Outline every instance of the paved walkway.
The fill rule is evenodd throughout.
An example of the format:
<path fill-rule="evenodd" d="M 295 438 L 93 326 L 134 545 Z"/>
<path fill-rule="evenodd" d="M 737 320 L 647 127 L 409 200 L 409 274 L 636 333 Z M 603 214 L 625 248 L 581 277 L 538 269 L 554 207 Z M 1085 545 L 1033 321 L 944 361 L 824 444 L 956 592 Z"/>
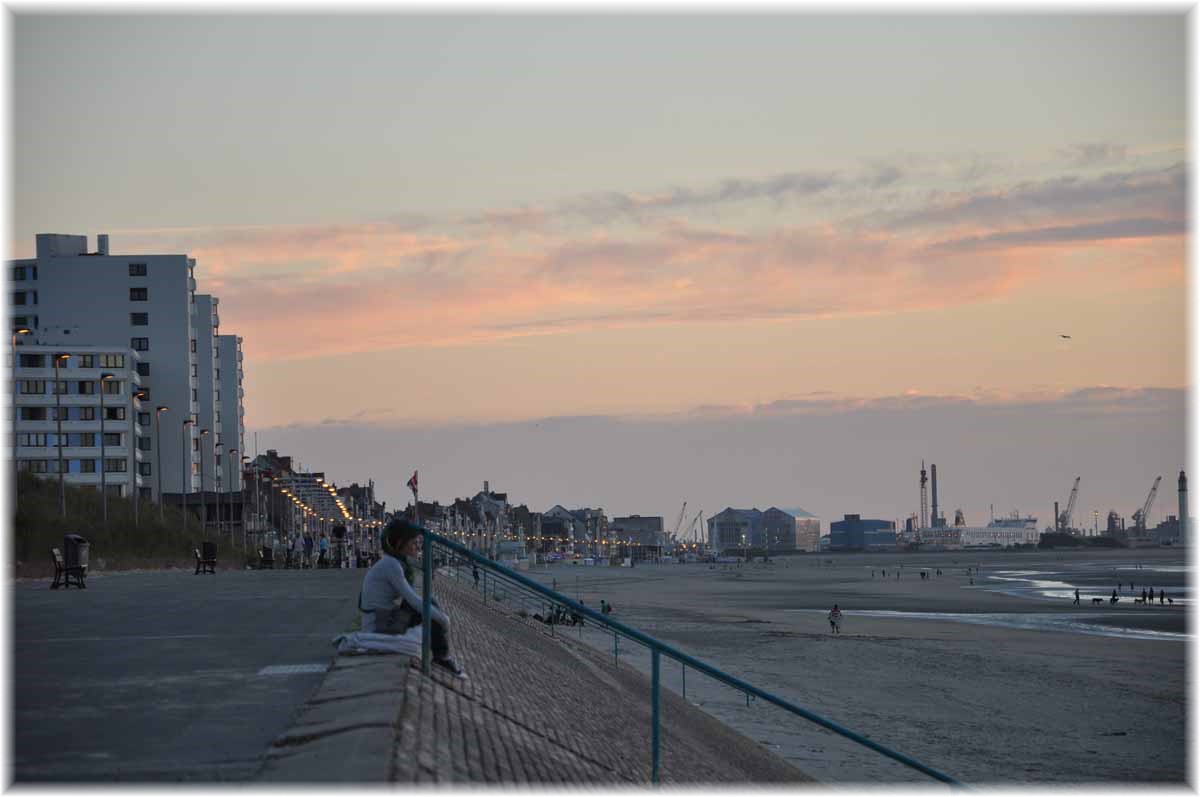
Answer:
<path fill-rule="evenodd" d="M 338 656 L 324 682 L 298 714 L 295 724 L 275 741 L 258 780 L 270 782 L 496 783 L 646 784 L 650 775 L 650 686 L 645 676 L 561 632 L 553 638 L 542 624 L 520 618 L 504 604 L 484 603 L 470 584 L 439 575 L 434 590 L 452 618 L 451 649 L 471 678 L 462 682 L 438 671 L 426 678 L 406 656 Z M 660 699 L 662 723 L 660 778 L 663 783 L 794 783 L 812 780 L 778 757 L 663 688 Z"/>

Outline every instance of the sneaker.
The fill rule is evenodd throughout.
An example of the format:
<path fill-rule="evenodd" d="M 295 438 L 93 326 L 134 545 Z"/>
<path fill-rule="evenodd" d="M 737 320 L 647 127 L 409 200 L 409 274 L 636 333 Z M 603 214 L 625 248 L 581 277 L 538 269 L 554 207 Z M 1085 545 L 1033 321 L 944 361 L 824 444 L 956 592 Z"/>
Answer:
<path fill-rule="evenodd" d="M 456 678 L 462 680 L 466 680 L 468 676 L 452 657 L 447 657 L 443 659 L 435 659 L 433 663 L 450 672 Z"/>

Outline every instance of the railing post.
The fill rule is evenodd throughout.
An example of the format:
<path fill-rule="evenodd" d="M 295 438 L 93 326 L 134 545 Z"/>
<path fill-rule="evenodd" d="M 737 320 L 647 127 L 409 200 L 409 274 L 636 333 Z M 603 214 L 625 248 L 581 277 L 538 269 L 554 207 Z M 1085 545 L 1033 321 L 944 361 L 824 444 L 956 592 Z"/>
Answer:
<path fill-rule="evenodd" d="M 682 696 L 686 701 L 686 664 L 681 663 L 682 689 Z"/>
<path fill-rule="evenodd" d="M 660 679 L 660 654 L 658 648 L 652 648 L 652 659 L 651 732 L 651 783 L 656 785 L 659 781 L 660 749 L 660 703 L 659 699 Z"/>
<path fill-rule="evenodd" d="M 431 656 L 431 619 L 432 597 L 432 540 L 426 532 L 423 536 L 422 556 L 423 584 L 422 605 L 422 673 L 428 676 L 430 672 Z"/>

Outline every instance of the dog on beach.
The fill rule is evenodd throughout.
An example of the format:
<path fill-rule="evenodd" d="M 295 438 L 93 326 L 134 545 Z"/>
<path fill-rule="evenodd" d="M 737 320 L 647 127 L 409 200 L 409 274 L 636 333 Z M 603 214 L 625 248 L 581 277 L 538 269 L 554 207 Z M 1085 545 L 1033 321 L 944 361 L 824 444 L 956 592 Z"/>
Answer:
<path fill-rule="evenodd" d="M 1173 599 L 1170 597 L 1167 598 L 1168 604 L 1173 605 Z"/>
<path fill-rule="evenodd" d="M 1103 600 L 1102 598 L 1094 597 L 1096 598 L 1092 598 L 1092 601 L 1093 605 L 1098 605 L 1102 604 Z"/>
<path fill-rule="evenodd" d="M 1145 599 L 1141 598 L 1134 598 L 1134 603 L 1136 604 L 1140 604 L 1145 603 Z"/>

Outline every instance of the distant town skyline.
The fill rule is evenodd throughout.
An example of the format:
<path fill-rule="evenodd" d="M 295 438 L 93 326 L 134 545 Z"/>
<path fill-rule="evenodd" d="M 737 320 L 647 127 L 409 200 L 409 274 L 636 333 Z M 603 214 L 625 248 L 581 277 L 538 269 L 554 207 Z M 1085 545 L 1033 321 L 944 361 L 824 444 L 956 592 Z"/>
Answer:
<path fill-rule="evenodd" d="M 916 464 L 938 461 L 949 518 L 960 505 L 973 523 L 1017 508 L 1049 523 L 1051 501 L 1082 476 L 1080 507 L 1129 515 L 1162 474 L 1155 516 L 1170 503 L 1186 453 L 1187 18 L 1180 12 L 1145 15 L 516 14 L 154 15 L 19 14 L 12 18 L 13 140 L 9 257 L 30 257 L 36 233 L 109 234 L 115 253 L 188 253 L 208 291 L 221 297 L 222 323 L 244 337 L 247 439 L 323 466 L 339 483 L 383 472 L 380 497 L 403 503 L 407 476 L 420 467 L 443 499 L 488 479 L 520 501 L 597 503 L 613 514 L 663 514 L 669 526 L 682 500 L 724 489 L 730 506 L 803 506 L 828 521 L 849 512 L 900 520 L 916 507 Z"/>

